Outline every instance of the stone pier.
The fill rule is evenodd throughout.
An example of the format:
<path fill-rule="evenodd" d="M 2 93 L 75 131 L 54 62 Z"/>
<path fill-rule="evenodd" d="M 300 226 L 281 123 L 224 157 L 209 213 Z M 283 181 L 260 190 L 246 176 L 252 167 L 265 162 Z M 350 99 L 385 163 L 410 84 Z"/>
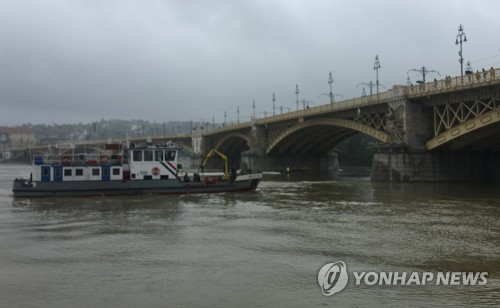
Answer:
<path fill-rule="evenodd" d="M 432 129 L 432 119 L 428 115 L 429 110 L 426 110 L 422 104 L 405 100 L 399 100 L 388 104 L 391 109 L 387 122 L 387 129 L 392 138 L 391 142 L 374 148 L 374 156 L 372 168 L 372 181 L 382 182 L 500 182 L 500 157 L 498 153 L 485 151 L 452 151 L 445 149 L 428 151 L 424 144 L 430 138 Z"/>
<path fill-rule="evenodd" d="M 500 182 L 500 157 L 498 153 L 490 152 L 476 152 L 468 151 L 458 152 L 442 151 L 430 152 L 423 148 L 412 148 L 405 146 L 382 146 L 375 148 L 372 169 L 372 181 L 379 182 Z"/>
<path fill-rule="evenodd" d="M 336 153 L 332 151 L 320 156 L 296 155 L 271 156 L 257 155 L 249 151 L 242 153 L 241 160 L 241 169 L 245 170 L 262 171 L 275 171 L 280 172 L 288 170 L 293 171 L 302 170 L 323 171 L 333 173 L 338 172 L 339 168 L 338 158 Z"/>

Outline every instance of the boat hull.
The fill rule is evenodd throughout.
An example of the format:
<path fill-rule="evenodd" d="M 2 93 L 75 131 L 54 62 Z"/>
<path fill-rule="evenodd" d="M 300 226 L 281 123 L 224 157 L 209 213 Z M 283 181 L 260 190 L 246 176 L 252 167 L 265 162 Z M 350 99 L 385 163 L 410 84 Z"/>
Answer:
<path fill-rule="evenodd" d="M 14 180 L 13 191 L 13 197 L 18 198 L 47 197 L 89 196 L 133 195 L 148 194 L 181 194 L 229 192 L 255 190 L 258 184 L 262 178 L 262 174 L 246 174 L 244 175 L 239 175 L 235 181 L 217 181 L 213 183 L 201 182 L 182 182 L 176 179 L 155 180 L 127 181 L 116 180 L 110 181 L 79 181 L 57 182 L 45 182 L 39 181 L 33 182 L 23 179 L 18 179 Z"/>

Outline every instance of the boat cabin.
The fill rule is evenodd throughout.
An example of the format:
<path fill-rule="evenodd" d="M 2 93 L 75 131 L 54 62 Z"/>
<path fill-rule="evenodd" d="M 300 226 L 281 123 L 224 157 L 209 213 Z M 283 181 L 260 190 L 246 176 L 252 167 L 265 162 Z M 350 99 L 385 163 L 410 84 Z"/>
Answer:
<path fill-rule="evenodd" d="M 129 149 L 130 180 L 143 180 L 166 179 L 176 179 L 178 172 L 178 148 L 171 148 L 152 146 L 140 148 L 133 148 Z"/>
<path fill-rule="evenodd" d="M 157 145 L 149 145 L 145 147 L 127 147 L 120 153 L 115 152 L 103 155 L 87 154 L 48 156 L 34 156 L 33 161 L 33 166 L 32 181 L 51 182 L 84 181 L 112 181 L 170 179 L 176 179 L 178 171 L 178 153 L 181 148 L 176 148 Z"/>

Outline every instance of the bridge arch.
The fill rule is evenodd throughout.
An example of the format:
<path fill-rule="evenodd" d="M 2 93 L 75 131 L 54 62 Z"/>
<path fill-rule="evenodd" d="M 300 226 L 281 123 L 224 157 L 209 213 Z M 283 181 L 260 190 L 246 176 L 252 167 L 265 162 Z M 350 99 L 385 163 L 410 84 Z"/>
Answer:
<path fill-rule="evenodd" d="M 322 134 L 322 138 L 333 138 L 336 143 L 339 143 L 357 133 L 363 133 L 383 142 L 387 142 L 389 139 L 389 135 L 384 132 L 360 123 L 345 119 L 329 118 L 322 119 L 312 119 L 295 125 L 287 129 L 270 142 L 265 152 L 268 154 L 275 150 L 279 144 L 283 142 L 285 139 L 302 131 L 306 132 L 302 137 L 310 139 L 315 137 L 307 135 L 306 129 L 317 126 L 330 126 L 340 128 L 338 131 L 328 134 Z"/>
<path fill-rule="evenodd" d="M 214 148 L 224 153 L 229 157 L 233 159 L 240 156 L 242 152 L 249 149 L 248 144 L 250 140 L 249 136 L 242 133 L 235 132 L 227 135 L 222 138 L 215 143 Z"/>
<path fill-rule="evenodd" d="M 496 109 L 478 116 L 472 119 L 452 127 L 430 139 L 426 143 L 426 149 L 431 150 L 440 147 L 453 141 L 458 141 L 462 137 L 466 135 L 477 133 L 491 127 L 500 125 L 500 108 L 496 108 Z"/>

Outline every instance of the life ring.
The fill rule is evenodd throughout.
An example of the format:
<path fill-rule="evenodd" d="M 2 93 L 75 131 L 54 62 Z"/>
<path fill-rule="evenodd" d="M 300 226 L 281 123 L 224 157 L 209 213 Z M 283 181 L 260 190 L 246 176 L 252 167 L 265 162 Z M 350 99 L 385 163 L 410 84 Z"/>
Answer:
<path fill-rule="evenodd" d="M 152 174 L 156 176 L 160 174 L 160 168 L 156 167 L 155 167 L 151 169 L 152 173 Z"/>

